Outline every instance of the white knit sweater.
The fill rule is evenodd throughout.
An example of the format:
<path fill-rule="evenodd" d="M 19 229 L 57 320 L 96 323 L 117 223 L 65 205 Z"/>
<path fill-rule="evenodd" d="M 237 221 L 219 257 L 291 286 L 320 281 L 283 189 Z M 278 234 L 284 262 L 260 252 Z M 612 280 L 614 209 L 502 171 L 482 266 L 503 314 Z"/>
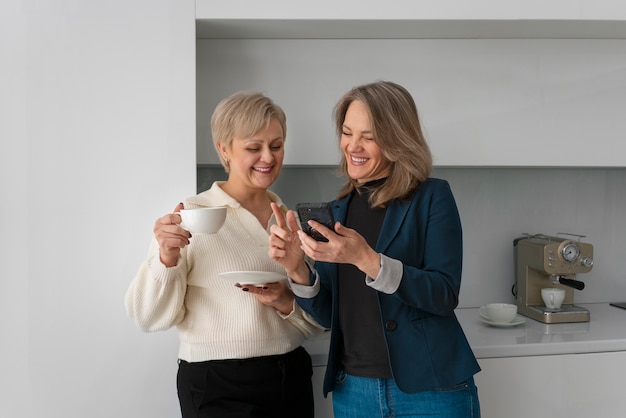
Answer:
<path fill-rule="evenodd" d="M 259 271 L 284 272 L 281 266 L 268 257 L 268 232 L 251 213 L 242 207 L 219 187 L 220 182 L 215 182 L 210 189 L 185 201 L 185 207 L 211 206 L 227 206 L 227 216 L 223 227 L 214 235 L 194 235 L 190 240 L 190 244 L 181 251 L 181 256 L 176 266 L 167 268 L 160 261 L 157 240 L 153 239 L 147 260 L 143 263 L 127 291 L 125 301 L 127 312 L 141 330 L 150 331 L 164 330 L 176 325 L 179 333 L 180 341 L 179 358 L 191 362 L 221 359 L 245 358 L 286 353 L 300 346 L 306 337 L 321 332 L 321 327 L 295 304 L 293 312 L 285 316 L 276 310 L 261 303 L 251 294 L 244 292 L 229 282 L 218 277 L 218 273 L 232 271 Z M 268 192 L 272 201 L 284 206 L 281 200 L 274 193 Z M 272 217 L 270 225 L 276 221 Z"/>

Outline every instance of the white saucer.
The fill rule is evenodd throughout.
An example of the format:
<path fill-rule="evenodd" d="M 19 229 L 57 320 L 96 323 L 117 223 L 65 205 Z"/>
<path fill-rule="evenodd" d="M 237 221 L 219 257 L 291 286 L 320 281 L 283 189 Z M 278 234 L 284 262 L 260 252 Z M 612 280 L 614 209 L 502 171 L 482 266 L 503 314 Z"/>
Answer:
<path fill-rule="evenodd" d="M 501 327 L 505 328 L 508 327 L 512 327 L 525 323 L 525 319 L 519 315 L 517 315 L 515 319 L 511 322 L 507 323 L 502 323 L 494 322 L 482 315 L 481 314 L 480 319 L 481 321 L 489 325 L 496 327 Z"/>
<path fill-rule="evenodd" d="M 253 285 L 257 286 L 280 281 L 287 280 L 287 277 L 283 274 L 273 272 L 257 271 L 235 271 L 231 272 L 225 272 L 218 274 L 218 277 L 229 281 L 236 285 Z"/>

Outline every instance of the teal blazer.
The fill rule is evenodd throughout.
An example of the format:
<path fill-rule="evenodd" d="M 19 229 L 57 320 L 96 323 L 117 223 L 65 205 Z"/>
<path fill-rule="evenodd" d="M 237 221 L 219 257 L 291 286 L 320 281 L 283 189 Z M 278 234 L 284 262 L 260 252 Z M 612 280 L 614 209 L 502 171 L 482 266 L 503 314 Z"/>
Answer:
<path fill-rule="evenodd" d="M 462 231 L 457 206 L 449 185 L 445 180 L 431 178 L 421 184 L 410 200 L 393 202 L 388 206 L 376 246 L 376 251 L 403 262 L 403 275 L 398 289 L 392 294 L 377 292 L 380 311 L 391 368 L 395 382 L 403 392 L 412 393 L 454 386 L 473 376 L 480 369 L 454 312 L 457 306 L 461 282 L 462 260 Z M 333 263 L 317 262 L 313 265 L 320 278 L 321 291 L 313 298 L 296 297 L 299 304 L 322 325 L 331 329 L 331 335 L 327 369 L 324 381 L 324 395 L 333 390 L 338 367 L 342 337 L 338 326 L 337 265 Z M 351 195 L 332 202 L 333 215 L 337 221 L 344 223 Z M 312 284 L 316 276 L 312 274 Z"/>

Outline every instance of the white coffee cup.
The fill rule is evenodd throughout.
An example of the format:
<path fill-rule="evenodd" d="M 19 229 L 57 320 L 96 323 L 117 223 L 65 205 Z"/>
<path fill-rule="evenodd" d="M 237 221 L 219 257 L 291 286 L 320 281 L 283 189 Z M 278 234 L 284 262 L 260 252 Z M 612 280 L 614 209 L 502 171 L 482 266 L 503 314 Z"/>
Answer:
<path fill-rule="evenodd" d="M 226 218 L 227 208 L 223 206 L 221 207 L 209 207 L 182 209 L 179 213 L 182 220 L 180 226 L 193 234 L 215 234 L 223 225 Z"/>
<path fill-rule="evenodd" d="M 517 306 L 513 304 L 503 303 L 492 303 L 481 307 L 480 312 L 483 317 L 495 323 L 509 323 L 513 321 L 516 317 L 517 313 Z"/>
<path fill-rule="evenodd" d="M 542 298 L 547 309 L 560 309 L 561 306 L 565 298 L 565 289 L 557 288 L 542 288 L 541 291 Z"/>

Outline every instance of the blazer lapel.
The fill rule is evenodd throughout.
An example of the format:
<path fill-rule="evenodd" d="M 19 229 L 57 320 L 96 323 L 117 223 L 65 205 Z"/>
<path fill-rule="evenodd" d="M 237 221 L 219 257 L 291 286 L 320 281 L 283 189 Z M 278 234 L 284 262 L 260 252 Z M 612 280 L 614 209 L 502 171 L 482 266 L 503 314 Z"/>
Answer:
<path fill-rule="evenodd" d="M 350 200 L 352 195 L 351 194 L 339 200 L 334 201 L 332 206 L 333 216 L 335 221 L 339 221 L 343 225 L 345 225 L 345 221 L 347 216 L 347 211 Z"/>
<path fill-rule="evenodd" d="M 388 247 L 399 232 L 402 224 L 408 212 L 411 205 L 411 201 L 402 201 L 394 200 L 387 209 L 376 246 L 375 250 L 379 252 L 384 252 Z M 348 206 L 351 199 L 351 195 L 347 196 L 334 202 L 333 207 L 333 215 L 336 221 L 345 224 Z"/>
<path fill-rule="evenodd" d="M 411 201 L 402 201 L 394 200 L 388 207 L 382 225 L 375 250 L 379 252 L 383 252 L 387 250 L 388 247 L 400 231 L 401 226 L 407 214 L 411 204 Z"/>

